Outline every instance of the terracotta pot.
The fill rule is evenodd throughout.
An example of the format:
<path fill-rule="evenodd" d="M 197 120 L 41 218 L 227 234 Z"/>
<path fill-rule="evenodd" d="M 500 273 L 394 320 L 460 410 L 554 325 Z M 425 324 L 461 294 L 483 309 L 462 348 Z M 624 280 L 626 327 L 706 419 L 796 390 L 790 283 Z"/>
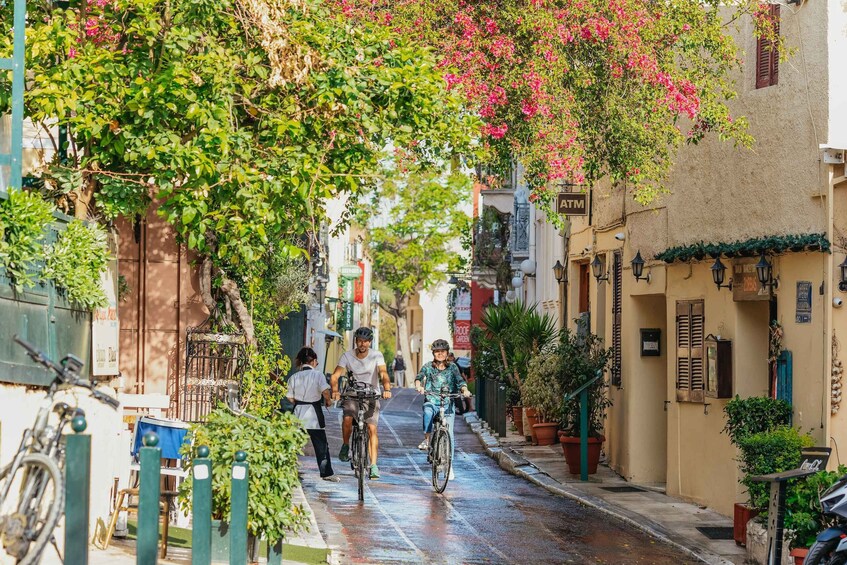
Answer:
<path fill-rule="evenodd" d="M 580 438 L 560 434 L 559 438 L 561 442 L 563 451 L 570 474 L 580 474 Z M 605 439 L 602 435 L 600 438 L 588 437 L 588 473 L 592 474 L 596 473 L 599 461 L 600 453 L 602 444 Z"/>
<path fill-rule="evenodd" d="M 516 428 L 517 428 L 517 433 L 522 436 L 524 435 L 523 418 L 523 406 L 513 406 L 512 409 L 512 418 Z"/>
<path fill-rule="evenodd" d="M 535 434 L 534 426 L 538 421 L 537 413 L 535 408 L 527 407 L 525 409 L 525 419 L 524 430 L 529 432 L 531 440 L 532 445 L 538 445 L 537 438 Z"/>
<path fill-rule="evenodd" d="M 794 558 L 795 565 L 803 565 L 805 558 L 809 552 L 809 548 L 795 548 L 790 551 L 790 555 Z"/>
<path fill-rule="evenodd" d="M 733 537 L 737 545 L 742 546 L 746 546 L 747 528 L 747 523 L 759 514 L 759 510 L 754 508 L 749 507 L 745 504 L 735 502 L 734 506 Z"/>
<path fill-rule="evenodd" d="M 558 427 L 558 423 L 552 422 L 553 423 L 547 422 L 543 423 L 537 423 L 532 426 L 537 440 L 537 444 L 541 446 L 552 445 L 556 442 Z"/>

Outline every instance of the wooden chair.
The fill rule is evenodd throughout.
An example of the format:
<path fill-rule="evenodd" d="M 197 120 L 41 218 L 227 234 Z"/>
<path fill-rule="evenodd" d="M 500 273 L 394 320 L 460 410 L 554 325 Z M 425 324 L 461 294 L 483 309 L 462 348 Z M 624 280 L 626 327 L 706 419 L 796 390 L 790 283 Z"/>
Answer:
<path fill-rule="evenodd" d="M 139 489 L 137 488 L 120 489 L 117 499 L 115 509 L 113 513 L 103 541 L 102 549 L 108 548 L 116 527 L 119 514 L 124 511 L 137 514 L 138 510 L 138 502 L 132 503 L 132 498 L 138 499 Z M 161 546 L 160 557 L 165 558 L 167 554 L 170 514 L 169 510 L 171 500 L 178 495 L 178 491 L 161 491 L 160 496 L 160 513 L 163 517 L 163 524 L 161 538 Z"/>

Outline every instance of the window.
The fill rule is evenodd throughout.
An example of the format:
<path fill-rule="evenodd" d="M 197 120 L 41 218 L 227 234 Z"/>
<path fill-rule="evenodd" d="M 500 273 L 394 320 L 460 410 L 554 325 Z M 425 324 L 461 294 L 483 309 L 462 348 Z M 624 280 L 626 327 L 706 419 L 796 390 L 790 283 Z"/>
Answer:
<path fill-rule="evenodd" d="M 704 342 L 704 303 L 701 299 L 697 301 L 679 301 L 676 305 L 676 332 L 677 350 L 676 393 L 677 401 L 698 402 L 704 402 L 704 364 L 703 360 Z"/>
<path fill-rule="evenodd" d="M 756 63 L 756 87 L 757 89 L 775 85 L 778 83 L 778 75 L 779 55 L 775 42 L 765 38 L 757 38 Z M 769 13 L 768 17 L 774 22 L 774 33 L 779 36 L 779 24 L 780 16 L 779 5 L 773 4 L 769 6 Z"/>
<path fill-rule="evenodd" d="M 616 386 L 622 386 L 622 376 L 621 363 L 622 357 L 621 344 L 621 320 L 622 298 L 622 254 L 619 250 L 614 252 L 613 256 L 612 277 L 612 338 L 613 356 L 610 373 L 611 377 L 611 383 Z"/>

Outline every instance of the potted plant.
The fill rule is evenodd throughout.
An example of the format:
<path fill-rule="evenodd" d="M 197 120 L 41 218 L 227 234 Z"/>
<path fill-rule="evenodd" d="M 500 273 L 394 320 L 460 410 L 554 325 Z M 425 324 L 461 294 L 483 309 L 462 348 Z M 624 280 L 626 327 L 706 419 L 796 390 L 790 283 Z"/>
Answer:
<path fill-rule="evenodd" d="M 298 456 L 308 437 L 292 414 L 277 414 L 266 420 L 237 416 L 222 406 L 210 413 L 205 422 L 191 425 L 192 445 L 186 448 L 188 477 L 180 486 L 180 503 L 184 511 L 190 511 L 192 479 L 191 468 L 193 449 L 202 445 L 209 446 L 212 465 L 213 546 L 226 537 L 230 518 L 231 468 L 236 451 L 246 451 L 249 467 L 248 504 L 248 533 L 255 539 L 262 537 L 271 541 L 282 540 L 287 532 L 297 530 L 305 524 L 303 509 L 292 503 L 292 493 L 298 482 Z"/>
<path fill-rule="evenodd" d="M 596 376 L 598 372 L 605 370 L 611 358 L 613 350 L 604 348 L 601 338 L 592 333 L 580 334 L 564 329 L 561 334 L 556 350 L 557 362 L 557 375 L 563 395 L 576 391 Z M 606 394 L 608 385 L 601 376 L 588 389 L 588 422 L 589 450 L 588 473 L 596 473 L 602 444 L 605 439 L 601 432 L 603 428 L 607 409 L 613 404 Z M 580 473 L 580 414 L 579 395 L 560 404 L 560 416 L 563 429 L 560 438 L 569 470 L 573 474 Z"/>
<path fill-rule="evenodd" d="M 791 554 L 795 559 L 795 563 L 801 564 L 818 533 L 824 530 L 828 525 L 820 505 L 820 495 L 847 473 L 847 466 L 840 465 L 836 471 L 821 471 L 802 480 L 792 481 L 787 487 L 784 524 L 791 549 Z"/>
<path fill-rule="evenodd" d="M 726 422 L 723 432 L 727 434 L 733 445 L 740 447 L 741 441 L 755 434 L 766 432 L 788 424 L 792 412 L 791 407 L 787 402 L 766 397 L 749 397 L 743 399 L 737 396 L 728 402 L 724 408 Z M 746 474 L 740 481 L 749 487 L 750 503 L 738 503 L 734 504 L 733 523 L 734 541 L 739 545 L 746 545 L 747 522 L 759 514 L 760 510 L 752 501 L 761 499 L 760 493 L 764 493 L 767 487 L 763 484 L 750 483 Z M 754 462 L 742 451 L 740 460 L 743 468 L 753 468 Z"/>
<path fill-rule="evenodd" d="M 532 426 L 538 445 L 551 445 L 555 443 L 558 424 L 555 420 L 560 411 L 562 399 L 562 390 L 556 374 L 558 359 L 554 351 L 543 351 L 533 357 L 529 364 L 527 376 L 523 383 L 522 397 L 535 408 L 539 422 Z"/>

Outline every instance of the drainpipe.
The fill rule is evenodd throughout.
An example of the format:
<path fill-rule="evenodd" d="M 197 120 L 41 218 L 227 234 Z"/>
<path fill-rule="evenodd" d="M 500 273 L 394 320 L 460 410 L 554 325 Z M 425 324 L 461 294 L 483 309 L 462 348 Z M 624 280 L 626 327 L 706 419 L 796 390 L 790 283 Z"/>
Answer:
<path fill-rule="evenodd" d="M 529 202 L 529 251 L 528 256 L 530 261 L 534 262 L 536 266 L 536 274 L 537 276 L 538 264 L 536 257 L 536 204 Z M 525 276 L 526 286 L 526 303 L 529 305 L 536 305 L 536 277 Z"/>

